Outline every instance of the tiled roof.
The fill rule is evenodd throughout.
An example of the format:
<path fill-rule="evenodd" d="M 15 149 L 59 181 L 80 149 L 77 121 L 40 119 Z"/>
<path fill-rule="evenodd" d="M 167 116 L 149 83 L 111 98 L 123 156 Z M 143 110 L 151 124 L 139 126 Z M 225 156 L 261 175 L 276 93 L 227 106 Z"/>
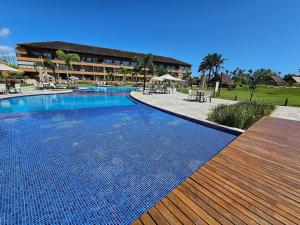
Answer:
<path fill-rule="evenodd" d="M 31 47 L 48 49 L 53 50 L 61 50 L 76 53 L 83 53 L 87 54 L 107 56 L 114 57 L 122 58 L 131 59 L 138 56 L 143 55 L 143 53 L 139 53 L 119 50 L 99 47 L 95 46 L 91 46 L 72 43 L 57 41 L 51 41 L 47 42 L 39 42 L 21 43 L 17 44 L 18 46 Z M 170 57 L 166 57 L 155 55 L 153 55 L 153 61 L 156 62 L 166 63 L 173 64 L 190 67 L 192 65 L 187 63 Z"/>
<path fill-rule="evenodd" d="M 294 81 L 295 79 L 296 83 L 300 83 L 300 77 L 292 76 L 294 77 L 292 77 Z"/>

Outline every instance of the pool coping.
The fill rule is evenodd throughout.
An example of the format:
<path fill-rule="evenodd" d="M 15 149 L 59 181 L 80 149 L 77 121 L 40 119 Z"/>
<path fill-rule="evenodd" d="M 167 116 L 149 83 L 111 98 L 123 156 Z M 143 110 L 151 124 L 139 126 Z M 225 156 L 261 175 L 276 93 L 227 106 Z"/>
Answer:
<path fill-rule="evenodd" d="M 202 125 L 221 131 L 235 135 L 239 136 L 241 134 L 246 130 L 243 130 L 238 128 L 230 127 L 218 124 L 214 122 L 207 120 L 202 119 L 198 119 L 188 116 L 172 111 L 170 111 L 166 109 L 164 109 L 141 100 L 133 96 L 132 93 L 135 91 L 131 91 L 130 93 L 130 97 L 138 102 L 158 110 L 186 120 Z"/>
<path fill-rule="evenodd" d="M 12 95 L 4 96 L 0 96 L 0 101 L 2 100 L 14 98 L 23 97 L 33 96 L 46 95 L 61 94 L 66 94 L 71 93 L 75 90 L 67 90 L 63 91 L 54 92 L 50 93 L 52 92 L 38 93 L 34 93 L 18 95 Z"/>

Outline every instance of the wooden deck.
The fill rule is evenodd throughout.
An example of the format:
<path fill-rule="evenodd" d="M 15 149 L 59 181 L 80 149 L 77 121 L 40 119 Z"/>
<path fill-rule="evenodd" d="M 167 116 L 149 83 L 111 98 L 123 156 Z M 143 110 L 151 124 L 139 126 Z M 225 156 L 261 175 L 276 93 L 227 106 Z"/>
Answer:
<path fill-rule="evenodd" d="M 300 122 L 268 117 L 261 120 L 245 132 L 206 164 L 173 190 L 164 198 L 140 217 L 132 224 L 249 224 L 300 224 Z"/>

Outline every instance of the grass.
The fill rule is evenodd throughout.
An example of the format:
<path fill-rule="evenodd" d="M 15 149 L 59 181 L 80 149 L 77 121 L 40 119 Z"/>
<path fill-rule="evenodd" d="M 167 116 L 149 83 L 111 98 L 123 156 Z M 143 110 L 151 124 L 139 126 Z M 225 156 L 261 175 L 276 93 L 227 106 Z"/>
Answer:
<path fill-rule="evenodd" d="M 239 102 L 235 104 L 230 105 L 226 105 L 222 104 L 217 106 L 212 109 L 208 116 L 208 120 L 224 125 L 238 128 L 242 129 L 246 129 L 250 127 L 254 123 L 260 119 L 261 117 L 270 115 L 275 108 L 275 105 L 266 103 L 256 102 L 252 101 L 252 102 L 247 101 L 245 102 Z"/>
<path fill-rule="evenodd" d="M 298 87 L 257 87 L 254 92 L 253 99 L 255 101 L 261 102 L 270 103 L 281 106 L 284 105 L 286 98 L 288 98 L 288 106 L 293 106 L 300 107 L 300 88 Z M 235 89 L 230 91 L 226 88 L 222 88 L 220 98 L 224 99 L 233 100 L 235 99 L 235 96 L 237 96 L 237 100 L 244 101 L 250 100 L 249 99 L 250 95 L 248 87 L 239 87 Z M 183 88 L 179 89 L 179 91 L 184 93 L 188 93 L 188 88 Z M 207 89 L 211 91 L 213 90 L 211 89 Z"/>

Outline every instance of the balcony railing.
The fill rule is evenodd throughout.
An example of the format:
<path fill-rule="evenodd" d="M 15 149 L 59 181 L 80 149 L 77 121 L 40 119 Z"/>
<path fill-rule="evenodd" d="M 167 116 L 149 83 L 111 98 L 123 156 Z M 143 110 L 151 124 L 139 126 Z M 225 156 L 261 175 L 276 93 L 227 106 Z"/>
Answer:
<path fill-rule="evenodd" d="M 113 68 L 117 69 L 122 68 L 122 67 L 130 70 L 134 68 L 134 66 L 130 65 L 131 66 L 121 65 L 123 64 L 118 65 L 110 64 L 106 64 L 105 61 L 102 63 L 98 63 L 80 62 L 72 62 L 73 65 L 84 66 L 100 67 L 105 68 Z M 45 59 L 40 58 L 22 57 L 17 57 L 17 60 L 22 62 L 22 61 L 26 63 L 31 62 L 41 62 Z M 174 69 L 168 69 L 167 68 L 168 72 L 181 73 L 185 73 L 186 71 L 190 71 L 190 68 L 183 68 L 177 69 L 173 67 L 172 68 Z M 60 60 L 56 59 L 55 59 L 51 61 L 57 64 L 64 64 L 64 62 Z M 22 64 L 21 62 L 20 67 Z M 132 62 L 131 64 L 133 64 Z"/>

